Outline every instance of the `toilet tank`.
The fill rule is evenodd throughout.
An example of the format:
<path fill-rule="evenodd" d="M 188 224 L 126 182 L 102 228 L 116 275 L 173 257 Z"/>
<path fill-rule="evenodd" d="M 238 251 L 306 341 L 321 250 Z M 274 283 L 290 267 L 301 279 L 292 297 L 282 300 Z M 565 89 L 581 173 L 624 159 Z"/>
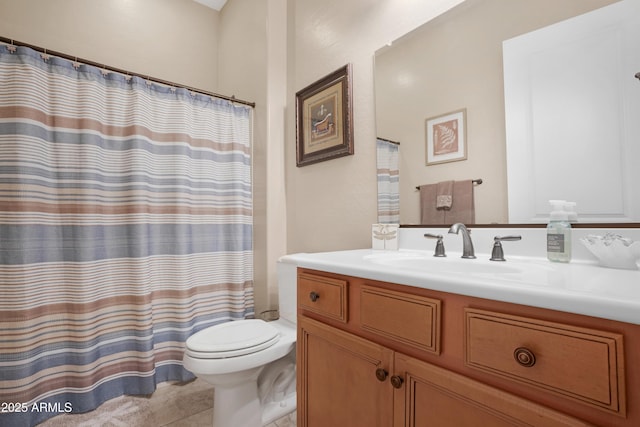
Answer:
<path fill-rule="evenodd" d="M 297 323 L 296 317 L 297 291 L 297 266 L 291 256 L 285 255 L 280 258 L 277 263 L 278 285 L 279 316 L 293 323 Z"/>

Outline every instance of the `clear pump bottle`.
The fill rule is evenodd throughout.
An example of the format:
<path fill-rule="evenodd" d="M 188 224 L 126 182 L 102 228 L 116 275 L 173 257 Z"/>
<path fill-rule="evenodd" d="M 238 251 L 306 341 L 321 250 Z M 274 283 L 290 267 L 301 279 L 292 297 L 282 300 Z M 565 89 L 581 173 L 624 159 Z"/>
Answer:
<path fill-rule="evenodd" d="M 571 259 L 571 225 L 569 221 L 569 213 L 564 210 L 565 201 L 557 200 L 549 200 L 552 208 L 550 219 L 547 229 L 547 256 L 550 261 L 568 263 Z"/>

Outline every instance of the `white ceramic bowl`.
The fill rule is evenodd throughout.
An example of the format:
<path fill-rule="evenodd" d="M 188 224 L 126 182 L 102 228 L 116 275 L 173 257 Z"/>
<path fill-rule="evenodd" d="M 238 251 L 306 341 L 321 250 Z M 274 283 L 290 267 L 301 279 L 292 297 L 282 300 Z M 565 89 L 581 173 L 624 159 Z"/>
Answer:
<path fill-rule="evenodd" d="M 613 233 L 608 233 L 603 236 L 593 235 L 588 235 L 587 237 L 580 239 L 581 243 L 597 258 L 600 264 L 605 267 L 624 269 L 638 269 L 638 260 L 640 260 L 640 243 Z"/>

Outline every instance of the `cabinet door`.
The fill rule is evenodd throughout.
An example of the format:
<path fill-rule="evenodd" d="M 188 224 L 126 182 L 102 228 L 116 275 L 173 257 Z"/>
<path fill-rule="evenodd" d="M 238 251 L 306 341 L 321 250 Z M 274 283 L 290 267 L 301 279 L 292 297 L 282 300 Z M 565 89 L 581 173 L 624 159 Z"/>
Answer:
<path fill-rule="evenodd" d="M 422 426 L 455 427 L 471 427 L 484 426 L 501 427 L 524 426 L 588 426 L 584 422 L 457 374 L 416 359 L 397 353 L 395 357 L 395 374 L 402 377 L 404 381 L 401 387 L 395 390 L 394 397 L 396 411 L 394 415 L 394 427 L 418 427 Z"/>
<path fill-rule="evenodd" d="M 367 427 L 389 427 L 392 422 L 393 389 L 388 379 L 394 352 L 386 348 L 348 333 L 304 317 L 300 316 L 298 322 L 298 364 L 298 427 L 328 427 L 332 426 Z"/>

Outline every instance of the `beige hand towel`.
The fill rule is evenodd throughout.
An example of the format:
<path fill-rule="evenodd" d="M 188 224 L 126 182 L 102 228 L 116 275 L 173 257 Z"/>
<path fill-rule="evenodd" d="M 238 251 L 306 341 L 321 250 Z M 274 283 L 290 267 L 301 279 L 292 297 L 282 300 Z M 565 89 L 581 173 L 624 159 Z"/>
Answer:
<path fill-rule="evenodd" d="M 453 179 L 448 181 L 443 181 L 436 184 L 437 188 L 436 193 L 436 209 L 443 210 L 447 210 L 451 209 L 453 201 L 453 187 L 454 183 Z"/>
<path fill-rule="evenodd" d="M 453 185 L 453 202 L 450 210 L 443 211 L 444 213 L 444 223 L 449 224 L 459 223 L 470 224 L 475 224 L 474 188 L 473 187 L 473 180 L 465 180 L 461 181 L 455 181 Z"/>

